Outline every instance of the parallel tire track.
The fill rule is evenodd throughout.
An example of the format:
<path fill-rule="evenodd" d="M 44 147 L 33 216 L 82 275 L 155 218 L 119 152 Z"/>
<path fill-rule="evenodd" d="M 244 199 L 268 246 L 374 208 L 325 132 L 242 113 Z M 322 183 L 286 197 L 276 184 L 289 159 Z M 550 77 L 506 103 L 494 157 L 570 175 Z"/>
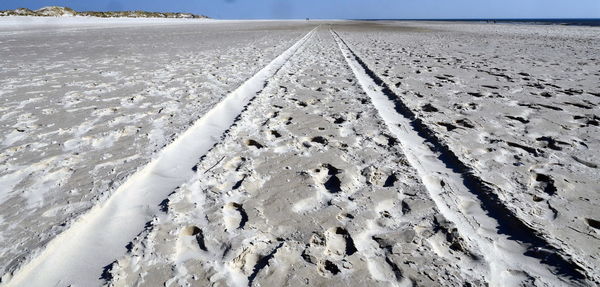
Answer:
<path fill-rule="evenodd" d="M 413 166 L 419 171 L 420 175 L 441 212 L 457 213 L 446 217 L 454 218 L 455 224 L 460 227 L 461 223 L 455 220 L 464 220 L 473 221 L 470 226 L 463 226 L 461 234 L 468 238 L 478 237 L 480 229 L 486 225 L 481 222 L 492 221 L 495 226 L 495 236 L 479 238 L 474 241 L 491 240 L 493 244 L 502 239 L 519 242 L 527 250 L 520 257 L 535 258 L 552 269 L 552 273 L 558 274 L 562 283 L 566 280 L 573 284 L 584 284 L 587 278 L 582 268 L 567 258 L 564 251 L 558 249 L 546 241 L 541 234 L 523 222 L 505 206 L 491 187 L 473 173 L 472 169 L 462 162 L 454 152 L 439 139 L 437 135 L 402 102 L 401 97 L 394 93 L 386 84 L 349 46 L 335 31 L 331 31 L 348 63 L 352 68 L 365 92 L 369 95 L 390 129 L 399 139 Z M 460 211 L 459 203 L 449 203 L 451 196 L 458 196 L 461 189 L 478 202 L 483 214 L 467 215 Z M 430 183 L 430 174 L 439 171 L 437 176 L 442 180 L 434 184 Z M 490 244 L 479 244 L 480 250 L 484 254 L 490 252 L 484 247 Z M 427 154 L 436 160 L 427 162 Z M 427 167 L 439 168 L 439 170 L 427 170 Z M 496 276 L 492 267 L 490 277 Z M 504 263 L 516 263 L 514 259 Z M 510 264 L 504 267 L 516 268 Z M 444 175 L 444 169 L 450 172 Z M 452 183 L 452 176 L 456 179 Z"/>

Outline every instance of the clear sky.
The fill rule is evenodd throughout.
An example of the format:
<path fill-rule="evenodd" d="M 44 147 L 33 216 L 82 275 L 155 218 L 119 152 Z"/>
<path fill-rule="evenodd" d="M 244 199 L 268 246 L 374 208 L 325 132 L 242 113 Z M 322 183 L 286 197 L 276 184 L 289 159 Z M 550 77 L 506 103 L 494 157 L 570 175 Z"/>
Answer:
<path fill-rule="evenodd" d="M 0 10 L 13 9 L 21 7 L 33 9 L 51 5 L 70 7 L 78 11 L 91 10 L 99 11 L 116 10 L 138 10 L 172 12 L 189 12 L 206 15 L 214 18 L 233 19 L 305 18 L 354 19 L 459 18 L 600 18 L 600 0 L 0 0 Z"/>

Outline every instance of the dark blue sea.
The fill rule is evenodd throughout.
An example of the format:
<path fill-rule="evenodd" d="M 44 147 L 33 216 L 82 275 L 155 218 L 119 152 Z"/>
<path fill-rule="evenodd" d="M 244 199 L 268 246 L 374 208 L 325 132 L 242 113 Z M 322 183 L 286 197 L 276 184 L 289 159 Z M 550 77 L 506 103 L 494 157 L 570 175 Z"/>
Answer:
<path fill-rule="evenodd" d="M 556 25 L 579 26 L 600 26 L 600 19 L 587 18 L 581 19 L 569 18 L 571 19 L 362 19 L 360 20 L 375 21 L 391 21 L 395 20 L 400 21 L 438 21 L 442 22 L 449 21 L 464 21 L 468 22 L 489 23 L 498 23 L 521 24 L 548 25 Z"/>

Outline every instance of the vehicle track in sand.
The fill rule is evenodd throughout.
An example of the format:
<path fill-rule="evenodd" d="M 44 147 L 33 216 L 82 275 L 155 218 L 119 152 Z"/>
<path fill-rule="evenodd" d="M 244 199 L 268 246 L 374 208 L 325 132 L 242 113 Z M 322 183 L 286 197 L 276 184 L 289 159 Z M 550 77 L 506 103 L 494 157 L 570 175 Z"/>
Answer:
<path fill-rule="evenodd" d="M 16 286 L 80 285 L 85 286 L 100 285 L 103 268 L 108 265 L 125 252 L 127 243 L 139 233 L 158 211 L 160 202 L 179 185 L 188 178 L 195 163 L 200 158 L 221 140 L 222 136 L 231 126 L 250 101 L 265 87 L 268 82 L 306 42 L 314 34 L 315 28 L 221 101 L 173 142 L 163 149 L 154 160 L 133 175 L 106 201 L 94 207 L 87 213 L 83 215 L 65 231 L 56 237 L 29 262 L 19 269 L 6 285 Z"/>
<path fill-rule="evenodd" d="M 392 32 L 379 29 L 381 25 L 360 31 L 350 26 L 337 26 L 336 30 L 369 67 L 417 116 L 479 178 L 489 186 L 510 212 L 552 246 L 564 253 L 568 259 L 584 269 L 587 278 L 597 285 L 600 281 L 598 261 L 600 254 L 598 231 L 585 218 L 600 218 L 600 211 L 595 204 L 600 193 L 596 192 L 598 186 L 597 165 L 588 165 L 596 160 L 600 128 L 585 119 L 598 117 L 598 98 L 593 91 L 598 90 L 596 69 L 583 67 L 572 71 L 570 57 L 581 63 L 594 63 L 599 39 L 584 29 L 554 29 L 544 32 L 542 27 L 467 25 L 440 25 L 432 24 L 418 25 L 426 32 Z M 562 38 L 561 33 L 586 40 L 573 47 L 559 43 L 568 43 L 572 38 Z M 557 43 L 546 46 L 550 36 Z M 407 22 L 394 27 L 411 27 Z M 470 33 L 456 33 L 462 29 Z M 587 163 L 580 163 L 577 159 L 584 159 Z"/>
<path fill-rule="evenodd" d="M 519 272 L 524 272 L 530 276 L 534 276 L 551 286 L 558 284 L 569 284 L 584 285 L 587 279 L 583 269 L 571 260 L 567 254 L 548 243 L 539 233 L 524 223 L 508 209 L 498 197 L 493 188 L 476 176 L 469 167 L 462 162 L 415 113 L 402 102 L 402 97 L 394 93 L 380 77 L 371 70 L 368 66 L 335 31 L 330 30 L 363 88 L 369 95 L 392 133 L 397 137 L 412 166 L 417 169 L 422 180 L 428 189 L 437 206 L 443 214 L 459 227 L 459 232 L 473 244 L 483 254 L 490 267 L 488 276 L 490 285 L 501 286 L 507 282 L 518 282 Z M 535 268 L 538 262 L 544 264 L 546 268 Z"/>
<path fill-rule="evenodd" d="M 96 204 L 103 202 L 132 175 L 147 164 L 167 145 L 173 141 L 220 101 L 308 32 L 315 24 L 254 22 L 242 25 L 218 22 L 186 25 L 166 25 L 84 30 L 63 31 L 52 27 L 42 27 L 34 34 L 0 36 L 0 151 L 0 277 L 12 274 L 48 243 Z M 66 19 L 52 18 L 50 22 L 60 22 Z M 106 28 L 114 26 L 108 18 Z"/>
<path fill-rule="evenodd" d="M 438 212 L 418 178 L 356 80 L 327 29 L 320 29 L 303 50 L 251 104 L 221 142 L 195 166 L 196 174 L 170 195 L 163 205 L 162 211 L 130 245 L 129 252 L 109 268 L 109 284 L 116 286 L 142 286 L 151 282 L 165 282 L 166 286 L 196 285 L 257 286 L 295 286 L 308 284 L 315 286 L 412 286 L 460 286 L 467 283 L 484 284 L 475 268 L 482 266 L 455 231 L 455 227 Z"/>

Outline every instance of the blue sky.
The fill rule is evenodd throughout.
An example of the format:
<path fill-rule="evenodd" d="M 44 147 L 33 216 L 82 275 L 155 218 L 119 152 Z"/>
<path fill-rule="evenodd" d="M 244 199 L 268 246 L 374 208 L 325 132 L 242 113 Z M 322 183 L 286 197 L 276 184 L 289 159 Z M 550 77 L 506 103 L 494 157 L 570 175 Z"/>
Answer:
<path fill-rule="evenodd" d="M 139 10 L 173 12 L 189 12 L 207 15 L 216 18 L 230 19 L 305 18 L 353 19 L 382 18 L 540 18 L 600 18 L 600 0 L 0 0 L 0 10 L 13 9 L 20 7 L 35 9 L 48 5 L 67 6 L 79 11 L 88 10 L 104 11 L 109 10 Z"/>

